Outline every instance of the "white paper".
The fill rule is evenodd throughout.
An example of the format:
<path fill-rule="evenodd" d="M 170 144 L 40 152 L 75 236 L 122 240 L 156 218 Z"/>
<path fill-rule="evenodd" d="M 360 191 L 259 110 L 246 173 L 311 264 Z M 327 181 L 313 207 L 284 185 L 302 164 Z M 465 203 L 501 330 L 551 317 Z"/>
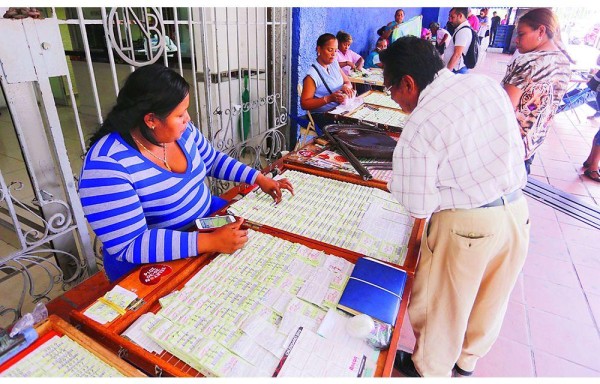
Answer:
<path fill-rule="evenodd" d="M 411 229 L 408 225 L 410 217 L 400 213 L 385 209 L 382 205 L 372 202 L 365 213 L 358 228 L 372 236 L 389 243 L 398 243 L 405 237 L 408 230 Z"/>
<path fill-rule="evenodd" d="M 146 313 L 142 315 L 121 334 L 127 337 L 132 341 L 140 346 L 149 352 L 153 352 L 157 354 L 161 354 L 164 350 L 164 349 L 150 338 L 142 331 L 142 327 L 147 323 L 146 327 L 149 328 L 158 320 L 152 313 Z"/>

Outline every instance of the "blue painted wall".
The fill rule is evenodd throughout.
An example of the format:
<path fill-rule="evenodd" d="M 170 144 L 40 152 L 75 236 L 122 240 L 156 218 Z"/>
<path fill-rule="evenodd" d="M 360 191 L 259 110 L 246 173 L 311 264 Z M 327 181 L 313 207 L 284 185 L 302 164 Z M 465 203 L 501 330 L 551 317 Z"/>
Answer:
<path fill-rule="evenodd" d="M 321 34 L 329 32 L 335 35 L 339 30 L 343 30 L 351 34 L 353 38 L 351 49 L 364 57 L 374 48 L 378 37 L 376 31 L 381 27 L 394 20 L 394 15 L 397 8 L 358 8 L 354 7 L 338 8 L 309 8 L 292 8 L 292 40 L 291 109 L 290 114 L 294 116 L 303 115 L 304 111 L 300 107 L 299 95 L 297 89 L 302 82 L 308 69 L 316 58 L 316 41 Z M 437 8 L 403 8 L 405 12 L 405 21 L 422 14 L 425 21 L 437 20 Z"/>
<path fill-rule="evenodd" d="M 428 28 L 429 28 L 430 23 L 434 21 L 438 23 L 438 19 L 439 13 L 440 8 L 428 7 L 423 7 L 421 13 L 423 16 L 423 27 Z"/>

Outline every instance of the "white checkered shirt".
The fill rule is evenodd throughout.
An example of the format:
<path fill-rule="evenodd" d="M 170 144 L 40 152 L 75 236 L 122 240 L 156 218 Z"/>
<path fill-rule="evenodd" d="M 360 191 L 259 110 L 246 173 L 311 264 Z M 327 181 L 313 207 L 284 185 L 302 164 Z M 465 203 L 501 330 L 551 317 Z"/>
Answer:
<path fill-rule="evenodd" d="M 417 106 L 408 118 L 393 155 L 393 176 L 388 188 L 398 201 L 408 209 L 414 217 L 425 218 L 438 211 L 448 209 L 466 209 L 479 207 L 525 186 L 527 178 L 524 166 L 524 148 L 512 105 L 505 91 L 490 77 L 475 74 L 457 75 L 444 68 L 436 76 L 435 80 L 421 92 Z"/>

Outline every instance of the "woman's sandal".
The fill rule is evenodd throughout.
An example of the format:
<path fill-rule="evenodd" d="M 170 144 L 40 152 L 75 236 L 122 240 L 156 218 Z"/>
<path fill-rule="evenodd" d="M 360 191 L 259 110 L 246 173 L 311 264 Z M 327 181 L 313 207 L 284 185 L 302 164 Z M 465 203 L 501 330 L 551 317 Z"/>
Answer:
<path fill-rule="evenodd" d="M 583 166 L 584 168 L 588 168 L 592 165 L 591 164 L 590 162 L 586 160 L 586 161 L 583 162 Z"/>
<path fill-rule="evenodd" d="M 593 180 L 597 182 L 600 182 L 600 172 L 597 170 L 593 170 L 587 169 L 584 173 L 584 175 Z"/>

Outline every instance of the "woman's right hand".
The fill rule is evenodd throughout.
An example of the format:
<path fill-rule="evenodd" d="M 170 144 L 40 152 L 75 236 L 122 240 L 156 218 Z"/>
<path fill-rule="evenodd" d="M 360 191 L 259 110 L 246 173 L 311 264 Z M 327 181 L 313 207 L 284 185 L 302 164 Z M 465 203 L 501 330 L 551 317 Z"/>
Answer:
<path fill-rule="evenodd" d="M 230 254 L 243 247 L 248 240 L 247 232 L 248 231 L 240 228 L 244 221 L 244 218 L 237 218 L 236 222 L 222 226 L 209 233 L 199 233 L 197 241 L 198 249 L 198 254 L 209 252 L 217 252 Z"/>
<path fill-rule="evenodd" d="M 346 96 L 344 94 L 340 89 L 332 94 L 329 95 L 325 97 L 325 101 L 327 101 L 327 103 L 334 102 L 341 104 L 344 100 Z"/>

